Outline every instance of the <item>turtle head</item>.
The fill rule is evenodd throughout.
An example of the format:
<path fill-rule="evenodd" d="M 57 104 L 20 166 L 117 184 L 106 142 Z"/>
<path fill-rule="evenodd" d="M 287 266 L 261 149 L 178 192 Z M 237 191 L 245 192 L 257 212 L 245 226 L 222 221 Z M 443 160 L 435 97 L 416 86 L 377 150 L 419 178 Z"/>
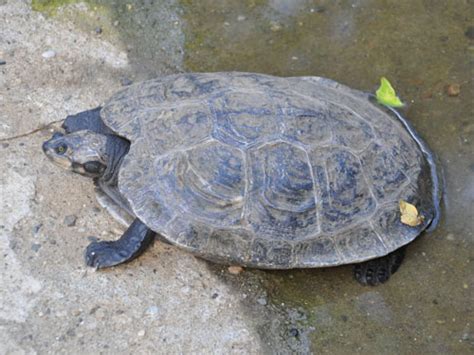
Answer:
<path fill-rule="evenodd" d="M 43 151 L 55 164 L 65 169 L 88 177 L 97 178 L 101 177 L 106 170 L 110 159 L 109 154 L 107 154 L 107 135 L 97 133 L 86 130 L 82 130 L 65 135 L 61 133 L 54 133 L 51 139 L 43 143 Z"/>

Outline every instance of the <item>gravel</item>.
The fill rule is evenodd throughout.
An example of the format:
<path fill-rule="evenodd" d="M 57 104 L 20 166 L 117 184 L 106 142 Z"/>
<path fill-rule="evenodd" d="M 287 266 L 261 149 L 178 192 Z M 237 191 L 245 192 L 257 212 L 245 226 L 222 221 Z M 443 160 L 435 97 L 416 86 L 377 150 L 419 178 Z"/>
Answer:
<path fill-rule="evenodd" d="M 48 59 L 52 58 L 56 56 L 56 52 L 53 50 L 48 50 L 44 52 L 43 51 L 42 56 L 43 58 Z"/>
<path fill-rule="evenodd" d="M 73 215 L 69 215 L 64 218 L 64 224 L 69 227 L 72 227 L 76 225 L 77 217 L 78 216 Z"/>

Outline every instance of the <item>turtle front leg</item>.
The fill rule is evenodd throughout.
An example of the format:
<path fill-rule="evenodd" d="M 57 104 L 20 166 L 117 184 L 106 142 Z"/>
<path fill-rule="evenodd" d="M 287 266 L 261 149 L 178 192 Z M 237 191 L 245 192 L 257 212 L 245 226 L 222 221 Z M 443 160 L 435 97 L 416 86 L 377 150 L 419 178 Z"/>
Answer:
<path fill-rule="evenodd" d="M 400 266 L 405 256 L 405 247 L 403 247 L 385 256 L 354 265 L 354 276 L 357 281 L 363 285 L 375 286 L 386 282 L 392 274 L 396 272 Z"/>
<path fill-rule="evenodd" d="M 140 255 L 150 244 L 154 237 L 155 233 L 151 230 L 137 218 L 136 218 L 123 235 L 117 241 L 108 241 L 92 242 L 87 248 L 85 252 L 85 260 L 87 265 L 96 268 L 104 268 L 109 267 L 130 261 Z"/>

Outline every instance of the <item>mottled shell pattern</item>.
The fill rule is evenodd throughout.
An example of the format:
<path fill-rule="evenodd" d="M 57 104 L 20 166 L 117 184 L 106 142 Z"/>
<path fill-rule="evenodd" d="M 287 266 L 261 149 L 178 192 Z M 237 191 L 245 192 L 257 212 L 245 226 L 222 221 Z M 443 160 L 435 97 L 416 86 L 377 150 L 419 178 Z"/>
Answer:
<path fill-rule="evenodd" d="M 328 79 L 316 77 L 297 77 L 283 78 L 251 73 L 175 74 L 135 85 L 116 94 L 102 109 L 101 116 L 105 124 L 118 134 L 130 140 L 131 148 L 122 165 L 119 177 L 119 188 L 139 219 L 174 244 L 212 261 L 264 268 L 284 269 L 328 266 L 359 262 L 385 255 L 410 242 L 425 229 L 434 216 L 432 189 L 429 167 L 422 152 L 411 135 L 397 119 L 382 107 L 370 102 L 369 95 L 349 88 Z M 400 223 L 399 203 L 401 199 L 416 205 L 425 221 L 415 228 Z"/>

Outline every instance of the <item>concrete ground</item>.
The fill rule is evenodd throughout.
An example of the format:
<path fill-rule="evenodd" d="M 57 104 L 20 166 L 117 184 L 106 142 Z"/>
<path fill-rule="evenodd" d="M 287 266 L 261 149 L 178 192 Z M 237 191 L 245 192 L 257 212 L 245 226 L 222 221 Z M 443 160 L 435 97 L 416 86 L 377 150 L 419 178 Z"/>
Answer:
<path fill-rule="evenodd" d="M 84 265 L 83 252 L 91 235 L 103 239 L 116 239 L 124 230 L 97 204 L 91 182 L 84 178 L 66 173 L 49 163 L 41 150 L 41 143 L 51 135 L 54 125 L 68 114 L 95 107 L 121 87 L 124 78 L 134 75 L 125 49 L 92 32 L 77 28 L 69 22 L 50 19 L 32 10 L 28 1 L 9 0 L 0 2 L 0 59 L 7 63 L 0 65 L 0 264 L 0 353 L 30 354 L 39 353 L 125 353 L 130 352 L 191 353 L 260 353 L 262 348 L 255 329 L 255 321 L 246 318 L 241 299 L 247 296 L 237 292 L 207 263 L 172 247 L 157 243 L 138 260 L 110 270 L 95 272 Z M 180 65 L 179 56 L 174 61 L 176 68 Z"/>
<path fill-rule="evenodd" d="M 0 264 L 0 354 L 51 353 L 187 353 L 217 354 L 240 353 L 321 353 L 334 354 L 427 353 L 468 354 L 474 349 L 472 297 L 473 222 L 473 97 L 474 29 L 469 1 L 428 2 L 424 0 L 383 1 L 373 0 L 335 1 L 279 0 L 257 1 L 211 0 L 0 0 Z M 370 289 L 353 281 L 351 266 L 309 270 L 277 271 L 246 270 L 238 275 L 231 274 L 226 267 L 208 263 L 157 241 L 139 260 L 108 270 L 95 272 L 84 265 L 83 251 L 93 237 L 108 240 L 118 238 L 124 229 L 97 204 L 91 181 L 65 172 L 48 162 L 40 147 L 67 115 L 96 107 L 124 85 L 160 75 L 186 71 L 228 71 L 232 70 L 253 71 L 285 76 L 320 75 L 362 90 L 373 91 L 381 76 L 388 76 L 407 105 L 403 111 L 437 155 L 446 180 L 441 224 L 434 233 L 426 233 L 409 246 L 403 266 L 386 284 Z"/>

